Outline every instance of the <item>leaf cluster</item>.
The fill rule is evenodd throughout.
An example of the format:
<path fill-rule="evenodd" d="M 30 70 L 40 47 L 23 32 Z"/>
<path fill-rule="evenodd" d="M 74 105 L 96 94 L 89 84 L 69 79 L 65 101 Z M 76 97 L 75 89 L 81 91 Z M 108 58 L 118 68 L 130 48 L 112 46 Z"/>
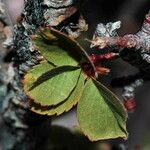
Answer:
<path fill-rule="evenodd" d="M 66 35 L 52 28 L 45 28 L 38 31 L 37 35 L 33 38 L 33 42 L 36 47 L 45 59 L 39 64 L 35 66 L 25 75 L 23 84 L 24 86 L 24 90 L 31 100 L 31 111 L 43 115 L 59 115 L 70 110 L 73 106 L 77 105 L 77 116 L 79 123 L 80 127 L 83 132 L 90 140 L 95 141 L 105 139 L 116 138 L 120 137 L 127 138 L 126 123 L 127 115 L 125 110 L 122 104 L 118 98 L 114 94 L 98 81 L 96 80 L 95 75 L 89 77 L 83 69 L 83 64 L 86 62 L 90 67 L 95 74 L 95 67 L 89 58 L 88 54 L 86 52 L 75 40 L 70 38 Z"/>

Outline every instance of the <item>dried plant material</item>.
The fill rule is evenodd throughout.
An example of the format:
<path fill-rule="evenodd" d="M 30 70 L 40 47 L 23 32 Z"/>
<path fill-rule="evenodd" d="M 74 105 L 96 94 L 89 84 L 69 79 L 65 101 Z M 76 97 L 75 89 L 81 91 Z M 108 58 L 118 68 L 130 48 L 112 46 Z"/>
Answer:
<path fill-rule="evenodd" d="M 58 25 L 63 21 L 73 15 L 73 14 L 77 12 L 77 8 L 72 4 L 76 3 L 72 0 L 57 0 L 59 1 L 51 0 L 44 0 L 44 4 L 48 6 L 48 9 L 45 11 L 44 16 L 45 19 L 48 25 L 52 26 L 56 26 Z"/>
<path fill-rule="evenodd" d="M 46 21 L 49 26 L 57 26 L 65 20 L 74 15 L 78 11 L 76 7 L 72 4 L 75 4 L 75 1 L 69 0 L 62 0 L 55 2 L 57 1 L 49 0 L 45 0 L 44 3 L 46 5 L 50 8 L 46 10 L 44 14 L 44 17 Z M 75 38 L 79 37 L 80 33 L 80 32 L 89 30 L 88 29 L 88 26 L 85 21 L 82 15 L 80 15 L 79 19 L 77 23 L 78 24 L 71 23 L 70 21 L 69 25 L 61 27 L 63 28 L 61 29 L 65 29 L 69 36 L 73 38 Z"/>
<path fill-rule="evenodd" d="M 115 22 L 110 22 L 105 25 L 102 23 L 100 23 L 98 24 L 95 32 L 93 38 L 94 39 L 98 37 L 112 37 L 117 36 L 117 31 L 121 26 L 121 22 L 119 21 Z"/>
<path fill-rule="evenodd" d="M 85 20 L 81 14 L 80 16 L 77 24 L 71 24 L 70 22 L 70 25 L 66 27 L 65 28 L 69 36 L 70 37 L 75 39 L 79 37 L 81 33 L 81 32 L 89 30 L 88 29 L 88 25 L 87 25 Z"/>
<path fill-rule="evenodd" d="M 54 0 L 44 0 L 44 2 L 43 3 L 49 7 L 59 8 L 71 6 L 73 3 L 74 5 L 74 0 L 56 0 L 58 1 Z"/>
<path fill-rule="evenodd" d="M 90 45 L 91 48 L 98 47 L 99 49 L 103 49 L 104 48 L 108 45 L 108 41 L 107 38 L 100 38 L 99 37 L 95 38 L 95 39 L 91 41 L 91 47 Z"/>
<path fill-rule="evenodd" d="M 88 40 L 91 44 L 90 48 L 91 46 L 91 48 L 98 47 L 100 49 L 104 49 L 102 48 L 108 47 L 108 43 L 112 36 L 112 40 L 116 35 L 117 37 L 117 31 L 120 27 L 121 26 L 121 22 L 119 21 L 115 22 L 114 23 L 112 22 L 108 23 L 105 25 L 101 23 L 98 24 L 95 32 L 93 36 L 93 38 L 90 42 L 90 40 Z"/>
<path fill-rule="evenodd" d="M 46 21 L 48 25 L 52 26 L 56 26 L 58 25 L 63 21 L 68 18 L 76 12 L 77 12 L 77 9 L 73 6 L 69 6 L 71 7 L 63 8 L 56 9 L 54 8 L 49 8 L 44 14 L 44 18 L 48 21 Z"/>

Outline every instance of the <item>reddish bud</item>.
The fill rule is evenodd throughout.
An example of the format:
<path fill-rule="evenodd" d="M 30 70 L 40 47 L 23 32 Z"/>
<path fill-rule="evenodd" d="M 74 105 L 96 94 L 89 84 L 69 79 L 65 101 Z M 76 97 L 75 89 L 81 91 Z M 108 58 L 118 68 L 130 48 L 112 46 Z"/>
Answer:
<path fill-rule="evenodd" d="M 91 66 L 91 64 L 85 62 L 81 64 L 83 70 L 85 74 L 89 77 L 95 77 L 95 72 Z"/>
<path fill-rule="evenodd" d="M 120 37 L 119 37 L 117 41 L 117 45 L 121 46 L 122 47 L 126 47 L 128 40 L 126 38 Z"/>
<path fill-rule="evenodd" d="M 113 52 L 104 54 L 99 55 L 93 54 L 90 56 L 91 61 L 94 63 L 99 62 L 97 61 L 109 60 L 115 57 L 115 56 L 119 56 L 118 55 L 117 53 L 111 53 Z"/>
<path fill-rule="evenodd" d="M 135 110 L 136 104 L 136 103 L 134 99 L 128 99 L 124 101 L 124 105 L 128 112 L 133 112 Z"/>
<path fill-rule="evenodd" d="M 110 71 L 110 69 L 99 66 L 96 66 L 96 71 L 98 74 L 105 75 L 109 73 Z"/>
<path fill-rule="evenodd" d="M 150 14 L 147 14 L 145 18 L 144 24 L 145 23 L 146 23 L 150 24 Z"/>

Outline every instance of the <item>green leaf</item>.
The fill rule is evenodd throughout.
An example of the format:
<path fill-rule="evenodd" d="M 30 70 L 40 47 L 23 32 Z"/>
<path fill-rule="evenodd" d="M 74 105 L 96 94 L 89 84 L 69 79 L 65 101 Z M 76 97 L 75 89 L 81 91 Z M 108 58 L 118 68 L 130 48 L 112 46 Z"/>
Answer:
<path fill-rule="evenodd" d="M 77 113 L 80 126 L 86 136 L 87 135 L 91 140 L 95 141 L 103 139 L 117 138 L 120 137 L 127 138 L 126 123 L 127 115 L 125 110 L 123 106 L 116 96 L 104 86 L 100 83 L 94 79 L 89 79 L 86 83 L 85 80 L 84 73 L 80 71 L 82 67 L 89 67 L 90 72 L 95 71 L 95 67 L 89 58 L 86 52 L 75 40 L 70 38 L 66 35 L 52 28 L 41 29 L 33 40 L 38 49 L 45 58 L 47 62 L 42 62 L 41 64 L 36 66 L 25 75 L 24 84 L 24 89 L 27 94 L 33 101 L 31 106 L 31 110 L 39 114 L 45 115 L 52 115 L 56 114 L 58 115 L 66 111 L 70 110 L 73 106 L 79 102 L 78 107 Z M 86 70 L 82 69 L 86 72 Z"/>
<path fill-rule="evenodd" d="M 80 126 L 84 134 L 88 136 L 90 140 L 95 141 L 105 139 L 117 138 L 120 137 L 127 138 L 126 123 L 127 116 L 124 108 L 120 102 L 117 98 L 117 97 L 101 84 L 97 81 L 91 79 L 87 81 L 87 82 L 81 98 L 78 104 L 77 113 L 78 118 Z"/>
<path fill-rule="evenodd" d="M 70 95 L 66 100 L 59 104 L 51 107 L 43 107 L 34 103 L 32 103 L 31 111 L 35 112 L 39 114 L 46 115 L 56 115 L 54 114 L 58 115 L 63 114 L 61 113 L 66 112 L 70 110 L 73 106 L 77 104 L 80 99 L 81 98 L 84 87 L 84 83 L 85 79 L 83 75 L 81 74 L 78 81 L 76 86 Z"/>
<path fill-rule="evenodd" d="M 81 71 L 79 68 L 75 67 L 67 66 L 55 67 L 55 68 L 50 64 L 46 62 L 44 62 L 39 65 L 36 66 L 25 75 L 24 80 L 24 89 L 26 93 L 30 98 L 34 100 L 35 103 L 40 104 L 43 106 L 48 106 L 55 105 L 65 100 L 70 94 L 76 85 L 79 76 Z"/>
<path fill-rule="evenodd" d="M 51 28 L 50 29 L 46 28 L 37 33 L 36 39 L 35 37 L 33 40 L 33 41 L 37 48 L 46 59 L 51 62 L 57 66 L 61 66 L 66 65 L 76 66 L 82 62 L 83 61 L 89 62 L 94 70 L 95 70 L 94 64 L 91 61 L 88 55 L 84 49 L 73 39 L 69 37 L 63 33 Z"/>
<path fill-rule="evenodd" d="M 69 51 L 68 51 L 74 58 L 75 59 L 78 61 L 81 61 L 82 58 L 83 60 L 89 62 L 94 68 L 94 65 L 90 58 L 89 57 L 89 56 L 85 50 L 77 41 L 72 38 L 71 38 L 67 35 L 53 28 L 50 28 L 50 33 L 58 39 L 59 39 L 60 42 L 60 46 L 61 46 L 65 45 L 66 49 L 67 47 Z M 46 36 L 44 33 L 44 32 L 42 33 Z M 63 42 L 63 45 L 61 45 L 62 44 Z"/>
<path fill-rule="evenodd" d="M 58 42 L 51 41 L 47 41 L 41 38 L 42 37 L 36 37 L 38 38 L 34 39 L 34 43 L 37 47 L 37 48 L 40 52 L 46 59 L 54 64 L 54 65 L 59 66 L 67 65 L 76 66 L 78 65 L 78 61 L 77 61 L 72 57 L 70 55 L 66 49 L 67 48 L 61 47 L 58 43 Z"/>

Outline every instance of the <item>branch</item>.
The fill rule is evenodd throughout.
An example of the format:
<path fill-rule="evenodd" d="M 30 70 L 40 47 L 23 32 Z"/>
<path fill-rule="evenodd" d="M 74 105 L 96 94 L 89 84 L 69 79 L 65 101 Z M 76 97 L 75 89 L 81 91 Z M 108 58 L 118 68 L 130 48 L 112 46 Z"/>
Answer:
<path fill-rule="evenodd" d="M 135 51 L 140 51 L 142 58 L 149 63 L 150 63 L 150 55 L 149 57 L 150 51 L 150 11 L 146 16 L 142 28 L 141 26 L 141 30 L 138 33 L 134 34 L 128 34 L 122 37 L 117 36 L 106 36 L 106 34 L 102 36 L 100 35 L 96 35 L 91 42 L 91 48 L 96 47 L 98 47 L 100 49 L 111 47 L 117 47 L 115 48 L 120 50 L 119 51 L 125 48 L 127 48 L 133 50 L 133 47 Z M 96 32 L 98 32 L 102 30 L 102 26 L 98 26 Z M 115 31 L 117 28 L 116 26 L 116 28 Z M 107 32 L 109 33 L 109 31 Z M 110 34 L 111 35 L 111 32 Z"/>

